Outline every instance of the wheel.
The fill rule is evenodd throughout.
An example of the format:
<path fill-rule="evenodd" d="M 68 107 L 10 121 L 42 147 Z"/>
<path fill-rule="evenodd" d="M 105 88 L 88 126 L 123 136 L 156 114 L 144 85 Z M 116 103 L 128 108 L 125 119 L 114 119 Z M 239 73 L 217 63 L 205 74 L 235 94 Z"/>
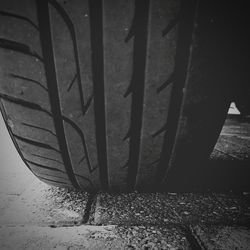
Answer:
<path fill-rule="evenodd" d="M 41 180 L 52 185 L 93 191 L 100 189 L 113 192 L 137 189 L 142 190 L 150 190 L 173 183 L 180 185 L 177 179 L 184 176 L 187 183 L 189 179 L 187 173 L 193 173 L 196 165 L 208 157 L 213 148 L 221 129 L 230 103 L 224 90 L 224 84 L 228 79 L 228 75 L 222 72 L 227 65 L 221 63 L 221 55 L 225 49 L 220 38 L 221 25 L 211 21 L 211 15 L 218 15 L 211 7 L 197 1 L 153 0 L 136 1 L 113 0 L 97 1 L 69 0 L 22 0 L 1 0 L 0 49 L 1 78 L 0 88 L 1 110 L 10 134 L 18 151 L 28 168 Z"/>

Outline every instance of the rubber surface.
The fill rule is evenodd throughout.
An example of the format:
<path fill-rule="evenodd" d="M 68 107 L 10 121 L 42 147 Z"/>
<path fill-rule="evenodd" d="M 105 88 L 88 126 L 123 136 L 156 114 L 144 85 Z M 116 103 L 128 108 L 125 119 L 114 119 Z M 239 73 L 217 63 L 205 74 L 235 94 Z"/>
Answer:
<path fill-rule="evenodd" d="M 195 0 L 188 1 L 162 0 L 127 1 L 121 0 L 90 1 L 75 0 L 67 1 L 45 0 L 6 1 L 0 3 L 0 46 L 1 82 L 0 86 L 1 110 L 13 140 L 23 160 L 33 173 L 41 180 L 52 185 L 78 188 L 89 191 L 100 190 L 113 191 L 123 191 L 136 189 L 151 190 L 166 184 L 171 186 L 180 177 L 186 176 L 184 182 L 188 182 L 188 173 L 194 173 L 193 163 L 197 164 L 208 157 L 216 141 L 225 118 L 229 103 L 223 92 L 223 86 L 220 82 L 224 75 L 218 76 L 218 69 L 212 65 L 219 57 L 213 39 L 216 31 L 210 21 L 212 11 L 204 15 L 205 8 Z M 203 34 L 203 27 L 208 27 L 208 33 Z M 210 38 L 211 32 L 213 37 L 205 42 L 204 37 Z"/>

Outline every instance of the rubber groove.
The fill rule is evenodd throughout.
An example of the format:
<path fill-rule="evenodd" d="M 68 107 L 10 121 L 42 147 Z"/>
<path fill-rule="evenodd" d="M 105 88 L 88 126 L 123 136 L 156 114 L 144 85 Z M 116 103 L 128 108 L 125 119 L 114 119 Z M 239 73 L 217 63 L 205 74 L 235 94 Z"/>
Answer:
<path fill-rule="evenodd" d="M 16 14 L 4 11 L 0 11 L 0 15 L 5 16 L 12 17 L 18 19 L 23 20 L 27 22 L 33 26 L 36 30 L 39 30 L 37 25 L 32 21 L 26 17 L 21 16 Z"/>
<path fill-rule="evenodd" d="M 171 20 L 167 26 L 162 32 L 162 36 L 164 36 L 168 34 L 178 23 L 180 19 L 180 13 L 178 13 L 177 17 L 175 19 Z"/>
<path fill-rule="evenodd" d="M 25 100 L 14 97 L 6 94 L 0 93 L 0 98 L 4 99 L 3 100 L 11 102 L 24 107 L 34 110 L 43 112 L 49 115 L 50 116 L 52 116 L 52 114 L 48 111 L 43 108 L 39 105 L 35 103 L 30 102 Z"/>
<path fill-rule="evenodd" d="M 81 139 L 85 155 L 84 157 L 86 157 L 87 165 L 90 172 L 91 174 L 93 171 L 93 169 L 91 165 L 88 152 L 86 144 L 84 135 L 81 129 L 80 128 L 74 121 L 67 117 L 63 116 L 63 120 L 70 125 L 71 125 L 71 126 L 77 133 Z"/>
<path fill-rule="evenodd" d="M 71 161 L 66 140 L 65 134 L 62 117 L 57 82 L 56 68 L 54 60 L 54 52 L 52 43 L 50 19 L 49 11 L 48 2 L 43 0 L 37 0 L 37 10 L 38 20 L 40 32 L 40 38 L 43 55 L 45 63 L 44 65 L 48 88 L 50 102 L 51 104 L 51 110 L 53 115 L 55 127 L 56 135 L 57 133 L 58 142 L 64 164 L 67 173 L 72 184 L 76 188 L 80 188 L 74 175 Z"/>
<path fill-rule="evenodd" d="M 28 46 L 24 44 L 13 41 L 6 39 L 0 38 L 0 47 L 6 49 L 12 50 L 20 53 L 34 57 L 39 60 L 43 62 L 43 58 L 40 56 Z"/>
<path fill-rule="evenodd" d="M 69 92 L 77 78 L 77 74 L 76 73 L 72 80 L 68 86 L 67 91 Z"/>
<path fill-rule="evenodd" d="M 49 133 L 54 136 L 56 136 L 56 134 L 51 131 L 51 130 L 37 126 L 25 123 L 22 122 L 21 124 L 28 127 L 34 128 L 45 131 Z"/>
<path fill-rule="evenodd" d="M 60 164 L 64 164 L 63 163 L 55 159 L 54 159 L 47 157 L 35 154 L 31 154 L 31 155 L 44 159 L 50 160 L 56 162 Z"/>
<path fill-rule="evenodd" d="M 39 82 L 35 80 L 29 78 L 14 74 L 10 73 L 12 74 L 9 74 L 9 76 L 14 78 L 23 80 L 31 82 L 36 84 L 45 90 L 48 91 L 46 87 L 44 86 Z"/>
<path fill-rule="evenodd" d="M 46 166 L 40 164 L 29 160 L 25 159 L 25 161 L 40 168 L 48 169 L 48 170 L 60 172 L 65 173 L 67 173 L 59 169 Z"/>
<path fill-rule="evenodd" d="M 59 153 L 61 153 L 60 151 L 53 147 L 48 144 L 47 144 L 40 142 L 36 141 L 26 138 L 16 135 L 12 132 L 13 136 L 17 139 L 28 144 L 29 144 L 39 147 L 55 151 Z"/>
<path fill-rule="evenodd" d="M 63 19 L 67 26 L 71 36 L 73 44 L 75 61 L 76 63 L 76 69 L 77 73 L 76 73 L 78 80 L 78 86 L 82 111 L 83 116 L 85 115 L 86 111 L 86 107 L 84 101 L 83 90 L 81 77 L 80 66 L 80 60 L 79 60 L 77 44 L 76 35 L 74 27 L 74 25 L 71 20 L 67 13 L 57 2 L 53 0 L 49 0 L 50 4 L 56 9 Z M 72 85 L 74 83 L 73 81 Z"/>
<path fill-rule="evenodd" d="M 83 180 L 88 182 L 90 184 L 91 188 L 92 191 L 96 189 L 94 185 L 91 180 L 81 175 L 75 173 L 75 177 L 76 176 L 83 179 Z"/>
<path fill-rule="evenodd" d="M 68 183 L 54 180 L 48 179 L 40 176 L 36 174 L 35 174 L 37 178 L 42 179 L 40 180 L 48 181 L 52 183 L 57 183 L 65 185 L 70 185 Z"/>
<path fill-rule="evenodd" d="M 172 73 L 168 79 L 158 88 L 157 89 L 157 93 L 159 93 L 172 83 L 173 83 L 174 79 L 174 73 Z"/>
<path fill-rule="evenodd" d="M 79 164 L 87 157 L 84 156 L 79 160 L 78 164 Z"/>
<path fill-rule="evenodd" d="M 125 40 L 126 43 L 134 36 L 133 68 L 133 73 L 130 85 L 127 90 L 124 96 L 125 98 L 128 94 L 132 94 L 131 113 L 131 119 L 129 131 L 124 139 L 130 137 L 129 156 L 128 162 L 126 165 L 128 166 L 127 185 L 128 189 L 131 190 L 134 188 L 139 165 L 140 150 L 141 132 L 142 125 L 143 107 L 144 92 L 145 78 L 146 58 L 147 50 L 148 20 L 149 16 L 149 0 L 135 0 L 135 12 L 133 22 L 129 32 Z"/>
<path fill-rule="evenodd" d="M 103 43 L 103 11 L 102 0 L 98 0 L 94 1 L 93 0 L 89 0 L 90 27 L 91 46 L 92 52 L 92 67 L 94 102 L 94 109 L 96 129 L 96 136 L 97 154 L 99 166 L 100 175 L 100 179 L 101 185 L 103 190 L 108 190 L 109 184 L 108 176 L 107 155 L 106 132 L 105 104 L 104 83 L 104 66 Z"/>
<path fill-rule="evenodd" d="M 1 98 L 0 100 L 0 110 L 4 119 L 5 124 L 12 141 L 16 149 L 24 163 L 31 172 L 33 173 L 33 172 L 30 168 L 28 164 L 26 163 L 22 152 L 17 143 L 17 142 L 14 137 L 12 133 L 11 127 L 8 124 L 7 119 L 8 121 L 8 117 L 7 115 L 3 104 Z"/>
<path fill-rule="evenodd" d="M 172 149 L 175 142 L 176 134 L 178 125 L 178 121 L 180 113 L 182 100 L 183 96 L 183 88 L 185 84 L 187 71 L 188 70 L 190 55 L 190 48 L 191 48 L 195 17 L 197 4 L 196 0 L 187 1 L 183 0 L 181 3 L 180 14 L 180 19 L 178 29 L 178 34 L 176 54 L 176 61 L 174 70 L 175 74 L 171 97 L 170 100 L 170 104 L 168 116 L 166 124 L 167 129 L 164 138 L 160 160 L 157 170 L 156 177 L 156 185 L 160 185 L 163 181 L 166 175 L 168 168 L 169 161 L 171 157 Z"/>
<path fill-rule="evenodd" d="M 66 181 L 70 181 L 66 178 L 68 176 L 65 177 L 53 175 L 42 173 L 43 174 L 40 173 L 35 175 L 40 178 L 46 178 L 47 175 L 47 177 L 58 178 Z"/>
<path fill-rule="evenodd" d="M 162 133 L 165 131 L 166 131 L 167 127 L 167 124 L 165 124 L 161 127 L 163 128 L 161 128 L 156 132 L 152 135 L 153 138 Z"/>
<path fill-rule="evenodd" d="M 162 31 L 162 35 L 163 37 L 167 35 L 178 23 L 180 19 L 180 12 L 179 10 L 177 17 L 170 21 L 166 28 Z M 174 71 L 167 80 L 157 89 L 157 93 L 161 92 L 164 89 L 171 84 L 174 80 Z"/>
<path fill-rule="evenodd" d="M 89 108 L 94 96 L 93 94 L 92 94 L 87 101 L 85 105 L 85 111 L 84 116 L 85 114 Z"/>

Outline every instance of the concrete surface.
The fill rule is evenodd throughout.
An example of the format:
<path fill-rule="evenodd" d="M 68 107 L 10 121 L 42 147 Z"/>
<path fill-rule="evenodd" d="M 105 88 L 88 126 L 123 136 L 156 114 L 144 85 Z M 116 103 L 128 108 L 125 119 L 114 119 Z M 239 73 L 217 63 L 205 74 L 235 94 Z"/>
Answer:
<path fill-rule="evenodd" d="M 1 132 L 0 169 L 0 249 L 118 249 L 234 249 L 250 249 L 250 186 L 247 182 L 243 185 L 245 179 L 249 180 L 249 176 L 250 140 L 250 124 L 248 119 L 242 119 L 238 116 L 230 116 L 226 122 L 219 140 L 211 157 L 212 162 L 220 162 L 218 164 L 208 166 L 212 168 L 216 188 L 223 186 L 225 193 L 218 189 L 201 193 L 137 193 L 111 195 L 104 193 L 100 193 L 90 199 L 86 193 L 51 187 L 39 181 L 26 169 L 16 153 L 6 133 Z M 236 188 L 231 191 L 233 180 Z M 228 175 L 220 175 L 220 169 Z M 213 176 L 208 173 L 207 179 Z M 242 175 L 236 175 L 239 171 Z"/>
<path fill-rule="evenodd" d="M 98 217 L 95 216 L 94 224 L 105 225 L 113 224 L 118 225 L 142 225 L 146 226 L 155 225 L 161 226 L 176 225 L 216 224 L 231 224 L 238 223 L 250 225 L 250 195 L 216 194 L 217 193 L 203 194 L 196 194 L 192 193 L 180 194 L 171 193 L 161 194 L 157 193 L 151 194 L 141 194 L 136 192 L 129 194 L 117 195 L 99 194 L 98 208 L 102 210 Z"/>
<path fill-rule="evenodd" d="M 203 226 L 202 228 L 198 226 L 194 227 L 194 231 L 199 239 L 203 247 L 209 250 L 218 249 L 224 250 L 233 249 L 242 249 L 246 250 L 250 249 L 250 236 L 249 229 L 245 227 L 225 226 Z"/>

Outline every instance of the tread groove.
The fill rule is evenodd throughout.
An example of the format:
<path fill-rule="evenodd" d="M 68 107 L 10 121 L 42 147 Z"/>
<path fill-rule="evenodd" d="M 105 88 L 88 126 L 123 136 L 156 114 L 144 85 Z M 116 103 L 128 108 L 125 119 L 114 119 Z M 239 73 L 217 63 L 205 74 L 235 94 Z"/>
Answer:
<path fill-rule="evenodd" d="M 46 166 L 42 165 L 26 159 L 23 159 L 27 162 L 41 168 L 47 169 L 53 171 L 61 172 L 62 173 L 67 174 L 66 172 L 59 169 Z M 89 182 L 92 187 L 93 189 L 94 187 L 94 186 L 92 182 L 87 178 L 83 176 L 76 174 L 74 175 L 76 176 L 85 180 L 85 181 Z M 55 177 L 57 177 L 56 175 Z"/>
<path fill-rule="evenodd" d="M 78 164 L 79 164 L 87 157 L 84 156 L 79 160 Z"/>
<path fill-rule="evenodd" d="M 70 83 L 67 88 L 67 92 L 69 92 L 73 85 L 77 77 L 77 74 L 75 74 L 75 75 Z"/>
<path fill-rule="evenodd" d="M 76 75 L 78 79 L 78 86 L 80 98 L 81 105 L 83 117 L 87 109 L 86 108 L 84 102 L 83 90 L 82 83 L 80 68 L 80 62 L 78 54 L 78 50 L 77 43 L 76 34 L 75 30 L 74 25 L 71 20 L 67 13 L 57 2 L 53 0 L 49 0 L 50 4 L 56 9 L 61 16 L 65 22 L 67 26 L 71 36 L 73 44 L 74 52 L 74 56 L 76 64 L 76 71 L 77 71 Z"/>
<path fill-rule="evenodd" d="M 25 161 L 38 167 L 50 170 L 60 172 L 65 173 L 67 173 L 59 169 L 46 166 L 43 165 L 29 160 L 25 159 Z"/>
<path fill-rule="evenodd" d="M 46 176 L 54 178 L 57 178 L 67 181 L 69 180 L 65 177 L 58 176 L 49 174 L 42 173 L 41 175 L 39 172 L 39 176 L 37 173 L 36 176 L 40 177 L 38 178 L 43 178 L 43 176 Z"/>
<path fill-rule="evenodd" d="M 34 83 L 38 85 L 45 90 L 47 91 L 49 90 L 38 81 L 25 77 L 11 73 L 10 75 L 9 73 L 9 76 L 15 78 L 27 81 Z"/>
<path fill-rule="evenodd" d="M 28 127 L 35 128 L 45 131 L 50 133 L 51 135 L 56 136 L 56 134 L 51 131 L 51 130 L 37 126 L 29 124 L 22 122 L 21 124 Z"/>
<path fill-rule="evenodd" d="M 1 98 L 6 101 L 14 103 L 27 108 L 34 110 L 40 111 L 45 113 L 49 115 L 50 116 L 52 116 L 52 114 L 48 111 L 43 108 L 38 104 L 31 102 L 18 98 L 11 96 L 6 94 L 0 93 L 0 98 Z"/>
<path fill-rule="evenodd" d="M 150 166 L 156 163 L 159 163 L 160 159 L 158 159 L 154 160 L 154 161 L 149 163 L 147 166 Z"/>
<path fill-rule="evenodd" d="M 147 52 L 148 20 L 149 16 L 149 7 L 150 3 L 149 0 L 142 1 L 140 0 L 135 0 L 135 10 L 133 22 L 129 32 L 125 40 L 127 43 L 133 36 L 134 38 L 133 67 L 132 79 L 129 86 L 124 96 L 125 97 L 129 94 L 131 94 L 132 101 L 131 106 L 131 119 L 129 131 L 125 138 L 125 139 L 129 136 L 130 139 L 129 152 L 127 182 L 127 186 L 129 190 L 133 189 L 136 183 L 136 178 L 139 166 L 141 136 L 143 109 L 144 92 L 145 80 L 146 58 Z"/>
<path fill-rule="evenodd" d="M 103 4 L 102 0 L 89 0 L 90 29 L 91 50 L 92 50 L 91 58 L 92 62 L 93 89 L 94 93 L 94 106 L 95 122 L 97 153 L 100 175 L 100 182 L 103 190 L 108 190 L 109 185 L 109 181 L 107 161 L 107 153 L 106 130 L 106 119 L 105 108 L 104 69 L 104 62 L 103 39 Z"/>
<path fill-rule="evenodd" d="M 172 73 L 169 77 L 161 86 L 157 88 L 157 93 L 159 93 L 172 83 L 173 83 L 174 79 L 174 73 Z"/>
<path fill-rule="evenodd" d="M 166 28 L 162 31 L 162 35 L 163 37 L 169 33 L 178 23 L 180 19 L 180 13 L 178 13 L 177 17 L 170 21 Z"/>
<path fill-rule="evenodd" d="M 26 143 L 29 144 L 43 148 L 48 149 L 55 151 L 59 153 L 61 153 L 60 151 L 53 147 L 48 144 L 36 141 L 26 138 L 22 137 L 17 135 L 12 132 L 13 136 L 17 139 Z"/>
<path fill-rule="evenodd" d="M 176 60 L 174 69 L 175 75 L 172 90 L 172 94 L 170 99 L 170 103 L 166 126 L 167 129 L 164 136 L 161 155 L 160 156 L 160 161 L 156 171 L 155 183 L 158 186 L 162 184 L 169 169 L 168 165 L 171 157 L 172 150 L 175 140 L 177 129 L 179 114 L 181 110 L 181 106 L 183 94 L 183 88 L 186 80 L 186 76 L 189 65 L 190 54 L 190 50 L 192 42 L 192 36 L 193 36 L 195 17 L 196 19 L 197 5 L 198 1 L 194 0 L 188 1 L 182 0 L 179 14 L 180 18 L 178 29 L 178 33 L 176 55 Z"/>
<path fill-rule="evenodd" d="M 35 176 L 36 176 L 40 179 L 46 181 L 57 183 L 65 185 L 70 185 L 68 183 L 54 180 L 49 179 L 42 177 L 38 176 L 40 175 L 35 174 Z"/>
<path fill-rule="evenodd" d="M 47 157 L 35 154 L 31 154 L 31 155 L 41 158 L 49 160 L 54 161 L 58 163 L 63 165 L 63 163 L 55 159 L 54 159 Z"/>
<path fill-rule="evenodd" d="M 26 17 L 22 16 L 12 13 L 4 11 L 0 11 L 0 15 L 5 16 L 7 16 L 15 18 L 26 21 L 27 22 L 33 26 L 36 30 L 39 30 L 38 26 L 32 21 Z"/>
<path fill-rule="evenodd" d="M 85 155 L 84 157 L 86 157 L 87 165 L 90 172 L 90 173 L 93 172 L 93 169 L 91 165 L 89 156 L 87 146 L 86 144 L 84 135 L 81 129 L 80 128 L 74 121 L 67 117 L 63 116 L 63 120 L 70 125 L 71 125 L 71 126 L 77 133 L 80 136 L 82 143 Z"/>
<path fill-rule="evenodd" d="M 0 48 L 2 48 L 15 51 L 20 53 L 34 57 L 42 62 L 43 62 L 43 58 L 34 51 L 28 46 L 24 44 L 10 40 L 2 38 L 0 38 Z"/>
<path fill-rule="evenodd" d="M 88 182 L 91 186 L 94 191 L 96 189 L 94 185 L 91 180 L 81 175 L 77 174 L 75 174 L 76 176 L 83 179 Z"/>
<path fill-rule="evenodd" d="M 161 127 L 163 128 L 161 128 L 152 135 L 153 138 L 162 133 L 165 131 L 166 131 L 167 128 L 167 124 L 165 124 Z"/>
<path fill-rule="evenodd" d="M 0 110 L 4 119 L 5 124 L 12 141 L 16 149 L 24 163 L 31 172 L 33 173 L 33 172 L 30 168 L 29 166 L 25 161 L 23 153 L 17 143 L 16 139 L 14 137 L 10 126 L 8 126 L 8 121 L 7 123 L 8 117 L 4 107 L 2 100 L 0 98 Z"/>
<path fill-rule="evenodd" d="M 56 135 L 57 133 L 58 142 L 65 168 L 69 178 L 72 184 L 75 188 L 80 188 L 75 176 L 74 176 L 72 164 L 69 153 L 66 139 L 61 111 L 59 95 L 58 91 L 58 87 L 56 71 L 56 67 L 54 59 L 54 53 L 52 37 L 51 33 L 51 29 L 49 9 L 48 2 L 43 0 L 37 0 L 37 13 L 40 32 L 40 39 L 42 51 L 45 63 L 44 65 L 46 78 L 48 83 L 48 87 L 49 97 L 51 105 L 51 109 L 53 116 L 55 127 Z"/>
<path fill-rule="evenodd" d="M 94 97 L 93 93 L 89 98 L 86 103 L 85 108 L 83 115 L 85 115 L 85 114 L 88 110 L 92 101 Z"/>

